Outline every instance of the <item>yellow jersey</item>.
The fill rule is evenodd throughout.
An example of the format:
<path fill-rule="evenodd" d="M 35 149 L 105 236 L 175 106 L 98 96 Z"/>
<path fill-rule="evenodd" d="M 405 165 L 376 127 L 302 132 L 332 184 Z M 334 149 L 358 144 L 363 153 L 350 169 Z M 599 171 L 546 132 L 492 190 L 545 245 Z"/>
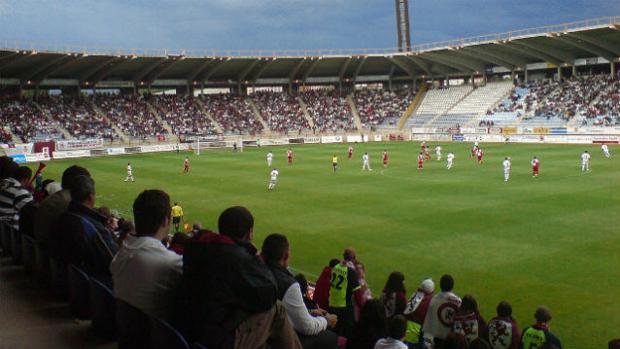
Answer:
<path fill-rule="evenodd" d="M 333 164 L 337 164 L 338 162 L 338 157 L 334 156 L 332 160 L 332 162 Z"/>
<path fill-rule="evenodd" d="M 172 207 L 172 217 L 182 217 L 183 215 L 183 211 L 181 206 L 177 205 Z"/>

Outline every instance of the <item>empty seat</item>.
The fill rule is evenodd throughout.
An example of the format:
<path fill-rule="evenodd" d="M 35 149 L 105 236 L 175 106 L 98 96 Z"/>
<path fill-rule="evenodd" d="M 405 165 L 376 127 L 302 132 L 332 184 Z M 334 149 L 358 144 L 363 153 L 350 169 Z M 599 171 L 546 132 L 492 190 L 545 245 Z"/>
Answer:
<path fill-rule="evenodd" d="M 114 339 L 116 330 L 116 318 L 115 314 L 116 304 L 112 291 L 105 285 L 99 281 L 93 278 L 90 278 L 90 300 L 92 320 L 92 326 L 95 332 L 99 335 L 106 338 Z"/>
<path fill-rule="evenodd" d="M 77 266 L 70 264 L 67 269 L 69 292 L 69 299 L 71 311 L 74 316 L 81 320 L 85 320 L 90 318 L 90 293 L 89 276 Z"/>
<path fill-rule="evenodd" d="M 150 348 L 150 328 L 149 317 L 139 309 L 120 299 L 116 299 L 116 332 L 119 349 L 145 349 Z"/>
<path fill-rule="evenodd" d="M 183 335 L 168 323 L 160 319 L 150 317 L 151 349 L 191 349 Z"/>

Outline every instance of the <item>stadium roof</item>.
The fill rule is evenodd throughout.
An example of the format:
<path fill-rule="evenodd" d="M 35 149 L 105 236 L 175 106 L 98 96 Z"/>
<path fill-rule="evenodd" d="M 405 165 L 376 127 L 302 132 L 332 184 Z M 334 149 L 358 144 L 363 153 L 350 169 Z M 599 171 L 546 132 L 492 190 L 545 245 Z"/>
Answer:
<path fill-rule="evenodd" d="M 24 44 L 5 41 L 0 52 L 0 84 L 60 86 L 65 85 L 96 86 L 112 86 L 123 82 L 128 86 L 182 86 L 190 84 L 221 85 L 269 85 L 305 83 L 330 83 L 360 81 L 412 80 L 420 78 L 455 76 L 466 76 L 492 71 L 498 67 L 504 67 L 508 71 L 522 71 L 530 64 L 543 63 L 549 68 L 575 65 L 578 60 L 587 60 L 588 64 L 620 62 L 620 15 L 550 26 L 452 40 L 414 46 L 410 52 L 399 52 L 395 49 L 357 49 L 297 51 L 276 51 L 144 50 L 108 50 Z"/>

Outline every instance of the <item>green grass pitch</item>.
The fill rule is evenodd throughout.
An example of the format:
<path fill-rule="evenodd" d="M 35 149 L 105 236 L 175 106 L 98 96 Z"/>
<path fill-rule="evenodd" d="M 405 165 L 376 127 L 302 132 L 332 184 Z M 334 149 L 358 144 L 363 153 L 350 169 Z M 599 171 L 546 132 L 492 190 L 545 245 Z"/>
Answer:
<path fill-rule="evenodd" d="M 415 158 L 419 150 L 419 142 L 355 144 L 353 160 L 346 160 L 347 144 L 292 146 L 296 156 L 293 166 L 286 165 L 286 147 L 254 148 L 235 153 L 228 150 L 204 151 L 199 156 L 189 153 L 167 153 L 58 161 L 50 162 L 44 173 L 46 177 L 58 178 L 67 165 L 78 164 L 87 167 L 96 180 L 98 205 L 107 205 L 130 217 L 132 201 L 140 191 L 149 188 L 163 189 L 183 206 L 187 222 L 201 222 L 204 228 L 216 229 L 218 213 L 230 205 L 245 205 L 255 216 L 255 242 L 259 248 L 266 234 L 277 232 L 287 234 L 292 244 L 291 266 L 314 278 L 331 257 L 339 257 L 345 247 L 355 246 L 359 259 L 366 264 L 368 281 L 375 296 L 379 294 L 389 273 L 396 270 L 405 272 L 409 293 L 413 292 L 423 277 L 431 276 L 437 281 L 444 272 L 455 276 L 457 295 L 474 294 L 487 321 L 491 318 L 499 301 L 510 300 L 521 328 L 532 323 L 535 306 L 546 303 L 553 312 L 552 331 L 557 333 L 567 348 L 603 348 L 610 339 L 620 336 L 620 214 L 620 158 L 605 159 L 598 146 L 482 144 L 486 154 L 484 163 L 478 166 L 469 154 L 470 143 L 443 143 L 443 155 L 454 150 L 456 157 L 453 170 L 447 171 L 445 161 L 428 161 L 423 171 L 418 171 Z M 274 165 L 281 171 L 275 191 L 268 192 L 269 171 L 265 160 L 268 150 L 274 151 Z M 580 153 L 586 149 L 592 153 L 591 172 L 582 175 L 580 168 Z M 501 162 L 506 155 L 512 158 L 513 169 L 510 183 L 504 183 Z M 529 163 L 534 154 L 541 160 L 541 177 L 533 180 Z M 372 172 L 361 172 L 361 155 L 366 151 L 370 153 Z M 132 162 L 136 183 L 124 183 L 127 161 Z M 381 151 L 389 150 L 390 166 L 385 170 L 381 164 Z M 183 157 L 190 156 L 192 173 L 183 175 Z M 339 157 L 339 169 L 335 175 L 331 168 L 331 157 L 335 152 Z M 611 147 L 612 155 L 620 155 L 619 147 Z"/>

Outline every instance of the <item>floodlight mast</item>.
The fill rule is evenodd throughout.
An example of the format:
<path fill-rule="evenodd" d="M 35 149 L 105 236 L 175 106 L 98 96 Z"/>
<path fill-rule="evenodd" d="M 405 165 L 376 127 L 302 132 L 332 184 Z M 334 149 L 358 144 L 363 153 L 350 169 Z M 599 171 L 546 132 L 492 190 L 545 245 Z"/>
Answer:
<path fill-rule="evenodd" d="M 395 0 L 398 42 L 398 46 L 399 52 L 411 51 L 410 29 L 409 16 L 409 0 Z"/>

